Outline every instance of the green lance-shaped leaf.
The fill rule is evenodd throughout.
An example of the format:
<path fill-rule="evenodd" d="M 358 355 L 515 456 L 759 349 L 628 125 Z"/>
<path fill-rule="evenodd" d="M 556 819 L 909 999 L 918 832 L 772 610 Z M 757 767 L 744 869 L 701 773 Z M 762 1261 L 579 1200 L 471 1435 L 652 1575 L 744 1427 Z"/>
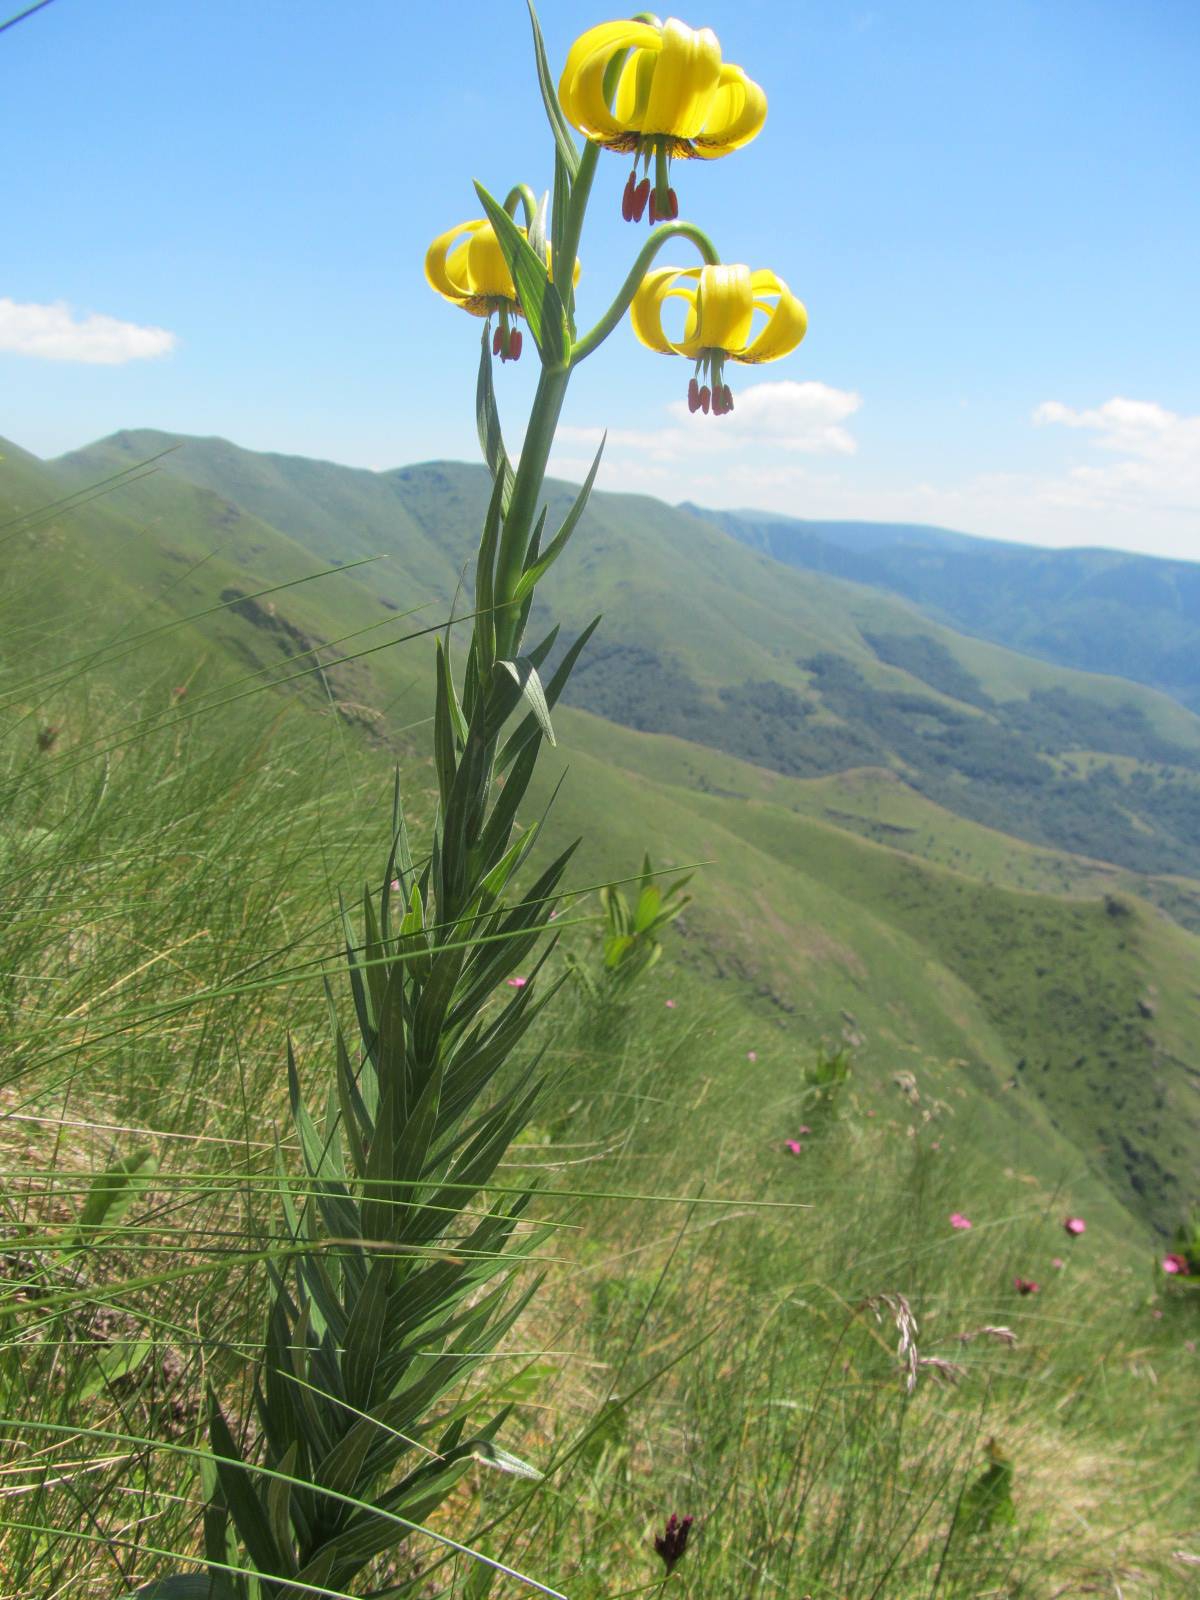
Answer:
<path fill-rule="evenodd" d="M 514 474 L 503 440 L 493 384 L 493 361 L 489 339 L 489 326 L 485 325 L 481 338 L 481 355 L 477 381 L 476 402 L 477 426 L 481 448 L 486 462 L 499 491 L 499 507 L 502 514 L 506 514 L 514 483 Z"/>
<path fill-rule="evenodd" d="M 519 581 L 514 592 L 514 600 L 521 602 L 532 593 L 534 587 L 565 547 L 580 519 L 587 504 L 600 464 L 606 440 L 605 434 L 588 475 L 559 531 L 546 549 L 528 564 Z"/>
<path fill-rule="evenodd" d="M 574 301 L 573 264 L 567 260 L 566 240 L 571 194 L 571 178 L 561 153 L 556 150 L 551 221 L 551 265 L 556 286 L 567 308 L 573 337 L 574 333 L 573 305 Z"/>
<path fill-rule="evenodd" d="M 75 1392 L 79 1401 L 88 1400 L 109 1390 L 114 1383 L 135 1371 L 150 1355 L 154 1345 L 151 1339 L 120 1340 L 98 1345 L 90 1352 L 94 1371 Z"/>
<path fill-rule="evenodd" d="M 574 642 L 545 687 L 545 698 L 548 707 L 552 709 L 559 697 L 579 656 L 601 619 L 598 615 L 583 631 Z M 495 767 L 497 773 L 503 773 L 538 730 L 537 720 L 531 712 L 506 740 L 497 757 Z"/>
<path fill-rule="evenodd" d="M 443 815 L 446 811 L 457 768 L 454 722 L 449 702 L 452 691 L 449 685 L 448 668 L 441 640 L 435 641 L 436 673 L 436 688 L 434 730 L 434 755 Z"/>
<path fill-rule="evenodd" d="M 220 1572 L 196 1572 L 183 1574 L 175 1574 L 156 1580 L 136 1590 L 136 1600 L 239 1600 L 239 1593 Z"/>
<path fill-rule="evenodd" d="M 149 1186 L 158 1168 L 153 1151 L 141 1148 L 116 1162 L 92 1180 L 77 1222 L 64 1243 L 63 1254 L 69 1258 L 83 1247 L 99 1245 L 107 1236 L 106 1230 L 117 1226 L 123 1216 Z"/>
<path fill-rule="evenodd" d="M 476 182 L 475 187 L 510 271 L 520 304 L 545 366 L 561 370 L 566 363 L 570 342 L 570 334 L 564 306 L 545 266 L 524 235 L 504 209 L 480 183 Z"/>
<path fill-rule="evenodd" d="M 533 35 L 536 67 L 539 85 L 558 154 L 564 165 L 569 178 L 573 180 L 579 168 L 579 153 L 570 126 L 562 110 L 554 85 L 537 14 L 531 1 L 528 5 Z"/>
<path fill-rule="evenodd" d="M 497 664 L 508 672 L 518 686 L 540 728 L 552 746 L 557 744 L 551 723 L 546 697 L 536 668 L 528 657 L 518 657 L 515 661 L 503 660 Z"/>
<path fill-rule="evenodd" d="M 295 1573 L 294 1556 L 290 1546 L 280 1547 L 276 1540 L 268 1513 L 254 1486 L 250 1472 L 242 1463 L 241 1454 L 228 1426 L 215 1393 L 210 1388 L 208 1396 L 210 1441 L 223 1497 L 248 1553 L 259 1570 L 265 1574 L 290 1575 Z"/>
<path fill-rule="evenodd" d="M 496 476 L 484 524 L 476 565 L 475 603 L 476 607 L 472 652 L 473 680 L 468 686 L 467 703 L 469 715 L 473 718 L 477 709 L 476 700 L 482 685 L 489 681 L 495 655 L 496 621 L 494 610 L 494 587 L 496 554 L 506 501 L 503 476 Z"/>

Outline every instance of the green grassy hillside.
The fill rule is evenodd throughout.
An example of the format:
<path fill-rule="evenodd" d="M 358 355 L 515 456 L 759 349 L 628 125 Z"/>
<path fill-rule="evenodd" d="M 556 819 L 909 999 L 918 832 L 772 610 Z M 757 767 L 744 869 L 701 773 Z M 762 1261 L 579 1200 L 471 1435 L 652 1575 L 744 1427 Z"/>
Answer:
<path fill-rule="evenodd" d="M 605 621 L 570 688 L 572 702 L 636 729 L 672 733 L 784 773 L 809 777 L 869 765 L 891 767 L 932 800 L 962 816 L 1042 845 L 1111 861 L 1142 873 L 1200 875 L 1200 722 L 1166 697 L 1124 681 L 1065 671 L 931 624 L 910 605 L 854 584 L 789 568 L 729 538 L 710 522 L 645 497 L 594 495 L 573 560 L 547 582 L 545 606 L 577 628 L 601 610 Z M 78 485 L 163 452 L 158 476 L 120 491 L 120 504 L 148 517 L 159 503 L 168 476 L 203 487 L 212 540 L 236 508 L 280 530 L 324 564 L 384 552 L 388 558 L 353 575 L 389 605 L 411 606 L 417 596 L 448 602 L 463 572 L 487 499 L 484 470 L 444 463 L 375 474 L 289 457 L 255 455 L 225 443 L 144 432 L 118 435 L 54 464 L 56 473 Z M 551 498 L 551 521 L 564 515 L 571 491 L 560 486 Z M 1133 761 L 1133 767 L 1071 759 L 1084 752 Z"/>
<path fill-rule="evenodd" d="M 662 1580 L 652 1540 L 670 1509 L 699 1519 L 675 1585 L 700 1600 L 747 1592 L 899 1600 L 1119 1592 L 1134 1600 L 1186 1595 L 1197 1464 L 1195 1434 L 1177 1427 L 1194 1388 L 1190 1311 L 1151 1265 L 1198 1179 L 1196 939 L 1146 900 L 1172 884 L 985 827 L 916 789 L 913 760 L 800 777 L 664 731 L 642 731 L 566 706 L 525 821 L 555 796 L 541 851 L 583 833 L 550 977 L 570 956 L 599 976 L 596 884 L 634 872 L 646 847 L 663 868 L 703 863 L 665 957 L 621 1008 L 568 978 L 532 1039 L 551 1086 L 501 1178 L 541 1182 L 540 1292 L 482 1381 L 509 1414 L 504 1443 L 550 1474 L 544 1486 L 473 1470 L 438 1528 L 580 1600 L 611 1600 Z M 278 1170 L 301 1171 L 287 1116 L 287 1043 L 316 1116 L 332 1050 L 324 980 L 347 1015 L 336 897 L 380 880 L 389 838 L 392 768 L 398 767 L 418 853 L 428 837 L 437 786 L 427 747 L 431 641 L 394 639 L 442 620 L 459 550 L 445 558 L 440 602 L 385 587 L 382 563 L 316 577 L 331 556 L 215 490 L 163 472 L 86 504 L 63 505 L 64 475 L 12 450 L 0 464 L 0 507 L 9 560 L 0 642 L 1 1148 L 7 1176 L 0 1314 L 0 1410 L 13 1451 L 0 1533 L 0 1566 L 15 1594 L 122 1595 L 200 1545 L 193 1448 L 203 1441 L 206 1381 L 243 1417 L 266 1287 L 262 1256 L 282 1235 Z M 579 561 L 617 620 L 640 533 L 648 585 L 695 566 L 700 617 L 656 623 L 708 704 L 732 683 L 704 637 L 737 641 L 740 671 L 769 671 L 761 630 L 778 628 L 780 673 L 797 655 L 769 565 L 744 601 L 722 600 L 720 552 L 650 505 L 639 526 L 622 500 L 602 500 Z M 1048 669 L 966 644 L 916 644 L 897 666 L 899 621 L 872 628 L 863 591 L 796 581 L 797 616 L 861 682 L 1004 725 L 989 707 L 1062 685 Z M 157 1165 L 115 1233 L 61 1263 L 54 1253 L 97 1169 L 140 1152 Z M 379 1582 L 471 1593 L 426 1541 Z M 819 1048 L 845 1051 L 852 1073 L 839 1097 L 814 1102 L 809 1076 Z M 1084 775 L 1107 763 L 1131 786 L 1146 758 L 1092 753 L 1055 757 Z M 791 686 L 815 702 L 805 724 L 854 727 L 800 668 Z M 1146 723 L 1187 751 L 1189 720 L 1143 697 Z M 413 526 L 437 531 L 436 496 L 415 472 Z M 897 1348 L 906 1315 L 919 1322 L 912 1393 Z M 445 470 L 465 532 L 477 478 Z M 999 1449 L 1008 1477 L 1003 1517 L 985 1516 Z M 1091 712 L 1125 691 L 1072 679 Z M 587 586 L 567 567 L 559 591 L 580 617 Z M 1086 1236 L 1065 1241 L 1065 1214 L 1087 1217 Z"/>

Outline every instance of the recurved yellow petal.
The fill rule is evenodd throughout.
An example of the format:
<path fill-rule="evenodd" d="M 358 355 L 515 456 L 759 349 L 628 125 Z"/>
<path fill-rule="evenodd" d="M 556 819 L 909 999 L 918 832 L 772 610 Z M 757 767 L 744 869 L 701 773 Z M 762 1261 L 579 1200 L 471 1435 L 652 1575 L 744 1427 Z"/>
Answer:
<path fill-rule="evenodd" d="M 735 355 L 745 348 L 749 340 L 754 308 L 750 269 L 743 265 L 705 266 L 701 271 L 696 293 L 693 315 L 689 318 L 681 348 L 686 355 L 697 355 L 704 349 L 722 350 Z"/>
<path fill-rule="evenodd" d="M 631 322 L 636 336 L 649 349 L 666 354 L 677 353 L 677 348 L 667 337 L 662 326 L 662 314 L 665 301 L 677 279 L 684 275 L 680 270 L 668 267 L 651 270 L 643 280 L 633 299 L 630 309 Z M 693 297 L 690 292 L 683 295 L 689 300 Z"/>
<path fill-rule="evenodd" d="M 459 282 L 451 276 L 448 266 L 448 257 L 456 242 L 480 225 L 474 222 L 465 222 L 438 236 L 428 249 L 425 261 L 425 272 L 427 280 L 433 289 L 448 300 L 457 301 L 462 298 L 463 290 Z"/>
<path fill-rule="evenodd" d="M 764 126 L 767 109 L 766 95 L 759 85 L 748 78 L 740 67 L 727 63 L 722 67 L 720 84 L 712 100 L 703 128 L 693 137 L 694 153 L 702 158 L 711 159 L 743 146 L 751 141 Z"/>
<path fill-rule="evenodd" d="M 657 60 L 654 66 L 641 132 L 668 134 L 690 140 L 701 130 L 720 80 L 721 56 L 718 40 L 710 29 L 695 31 L 671 17 L 663 26 Z"/>
<path fill-rule="evenodd" d="M 571 47 L 559 83 L 559 98 L 566 117 L 588 137 L 598 141 L 621 135 L 624 130 L 609 108 L 603 92 L 603 79 L 610 60 L 629 49 L 657 49 L 658 30 L 648 24 L 631 21 L 616 21 L 599 25 L 582 34 Z"/>
<path fill-rule="evenodd" d="M 474 294 L 516 300 L 516 293 L 511 274 L 491 224 L 484 222 L 470 237 L 466 247 L 466 277 Z"/>
<path fill-rule="evenodd" d="M 807 330 L 807 314 L 805 306 L 790 290 L 784 281 L 768 270 L 753 273 L 752 284 L 756 307 L 767 312 L 768 320 L 761 332 L 737 359 L 750 364 L 772 361 L 791 353 L 804 338 Z M 778 295 L 774 307 L 763 295 Z"/>

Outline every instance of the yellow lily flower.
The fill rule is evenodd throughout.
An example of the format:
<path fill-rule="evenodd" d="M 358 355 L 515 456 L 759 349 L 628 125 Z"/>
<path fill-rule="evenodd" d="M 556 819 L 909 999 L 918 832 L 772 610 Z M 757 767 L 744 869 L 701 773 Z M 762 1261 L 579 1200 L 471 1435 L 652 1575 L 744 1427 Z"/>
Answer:
<path fill-rule="evenodd" d="M 691 269 L 659 268 L 649 271 L 637 291 L 629 309 L 636 337 L 651 350 L 694 358 L 697 368 L 689 386 L 689 410 L 720 415 L 733 409 L 732 392 L 724 385 L 723 368 L 726 359 L 749 364 L 777 360 L 797 348 L 807 330 L 806 308 L 775 273 L 765 270 L 752 271 L 746 265 L 707 265 Z M 688 308 L 682 337 L 675 341 L 665 333 L 662 320 L 667 300 L 680 298 Z M 755 313 L 765 314 L 766 322 L 754 332 Z"/>
<path fill-rule="evenodd" d="M 667 181 L 671 158 L 716 158 L 748 144 L 763 127 L 767 108 L 766 95 L 738 66 L 722 61 L 719 41 L 710 29 L 693 30 L 672 17 L 663 24 L 617 20 L 588 29 L 571 47 L 559 85 L 559 98 L 566 117 L 591 141 L 611 150 L 634 153 L 634 167 L 624 193 L 621 211 L 627 220 L 639 220 L 649 197 L 651 222 L 678 215 L 678 203 Z M 647 176 L 637 183 L 638 159 L 647 170 L 652 155 L 657 163 L 654 196 Z M 609 64 L 620 61 L 614 89 L 610 79 L 611 99 L 604 93 Z"/>
<path fill-rule="evenodd" d="M 478 317 L 487 318 L 498 313 L 499 323 L 493 341 L 493 353 L 506 360 L 519 358 L 523 339 L 520 330 L 510 327 L 510 319 L 523 314 L 512 277 L 491 223 L 483 218 L 462 223 L 437 237 L 429 248 L 425 260 L 425 275 L 431 287 L 445 299 Z M 575 262 L 574 281 L 579 282 L 579 262 Z"/>

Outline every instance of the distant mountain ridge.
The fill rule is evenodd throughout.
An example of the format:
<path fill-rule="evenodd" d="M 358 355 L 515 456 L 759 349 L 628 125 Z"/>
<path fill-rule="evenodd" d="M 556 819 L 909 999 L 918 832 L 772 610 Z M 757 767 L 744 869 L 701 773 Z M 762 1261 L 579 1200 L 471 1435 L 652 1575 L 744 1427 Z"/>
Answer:
<path fill-rule="evenodd" d="M 735 539 L 787 565 L 861 583 L 909 599 L 937 621 L 1062 666 L 1125 677 L 1166 692 L 1193 711 L 1200 711 L 1200 564 L 1104 549 L 1056 550 L 992 540 L 921 525 L 805 520 L 754 511 L 711 511 L 687 503 L 681 508 L 720 527 Z"/>
<path fill-rule="evenodd" d="M 568 687 L 570 702 L 634 730 L 674 735 L 792 777 L 811 778 L 866 766 L 893 769 L 930 800 L 967 819 L 1041 845 L 1107 861 L 1139 873 L 1200 876 L 1200 721 L 1177 702 L 1129 680 L 1076 674 L 928 620 L 911 601 L 856 580 L 791 566 L 731 535 L 716 516 L 698 516 L 646 496 L 596 492 L 579 527 L 572 560 L 555 566 L 543 587 L 549 609 L 533 613 L 531 632 L 553 615 L 564 621 L 562 642 L 600 612 L 604 619 Z M 314 460 L 246 451 L 228 442 L 144 431 L 116 434 L 50 465 L 80 487 L 157 456 L 156 471 L 119 493 L 141 520 L 163 526 L 180 515 L 182 490 L 195 518 L 208 520 L 215 549 L 246 516 L 262 531 L 241 545 L 247 555 L 270 536 L 334 564 L 382 554 L 387 559 L 357 568 L 352 577 L 391 610 L 448 605 L 458 591 L 469 599 L 471 549 L 491 491 L 485 467 L 438 461 L 377 473 Z M 575 494 L 570 485 L 547 483 L 549 528 L 559 525 Z M 930 561 L 954 553 L 924 551 Z"/>

